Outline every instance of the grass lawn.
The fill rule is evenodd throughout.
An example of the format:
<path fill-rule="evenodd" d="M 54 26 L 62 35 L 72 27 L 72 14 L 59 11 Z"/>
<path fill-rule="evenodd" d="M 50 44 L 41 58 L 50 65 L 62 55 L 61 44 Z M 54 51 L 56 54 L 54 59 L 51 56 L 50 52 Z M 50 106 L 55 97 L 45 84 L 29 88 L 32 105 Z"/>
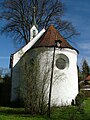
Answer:
<path fill-rule="evenodd" d="M 24 114 L 24 112 L 23 108 L 14 108 L 4 107 L 0 107 L 0 120 L 47 120 L 45 119 L 41 116 L 33 116 L 28 114 Z"/>
<path fill-rule="evenodd" d="M 73 106 L 69 107 L 63 107 L 53 111 L 53 114 L 51 116 L 51 120 L 90 120 L 90 98 L 87 98 L 84 102 L 84 110 L 80 112 L 79 112 L 77 107 L 71 107 Z"/>
<path fill-rule="evenodd" d="M 88 99 L 84 101 L 84 109 L 86 113 L 90 113 L 90 98 L 88 98 Z"/>
<path fill-rule="evenodd" d="M 51 118 L 49 119 L 48 117 L 44 116 L 38 116 L 40 115 L 36 116 L 32 116 L 28 114 L 24 114 L 24 109 L 20 108 L 12 108 L 4 107 L 0 107 L 0 120 L 86 120 L 90 120 L 90 98 L 88 98 L 88 99 L 84 101 L 84 112 L 80 113 L 77 109 L 76 107 L 65 107 L 53 109 L 52 109 L 51 113 L 52 111 Z"/>

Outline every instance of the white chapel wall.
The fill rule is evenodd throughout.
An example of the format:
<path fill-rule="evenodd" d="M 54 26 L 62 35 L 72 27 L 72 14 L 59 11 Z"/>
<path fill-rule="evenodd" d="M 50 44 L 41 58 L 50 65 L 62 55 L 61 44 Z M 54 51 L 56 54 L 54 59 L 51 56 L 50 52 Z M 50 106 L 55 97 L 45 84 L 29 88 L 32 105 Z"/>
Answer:
<path fill-rule="evenodd" d="M 64 49 L 59 50 L 61 49 L 56 49 L 55 52 L 55 56 L 54 71 L 53 80 L 52 95 L 52 106 L 53 104 L 58 105 L 68 105 L 68 104 L 70 105 L 72 101 L 72 99 L 73 101 L 78 93 L 78 80 L 77 65 L 77 52 L 74 50 L 73 50 L 66 48 L 62 48 Z M 56 63 L 57 55 L 60 55 L 63 54 L 67 56 L 69 60 L 69 63 L 68 68 L 67 68 L 63 70 L 58 69 L 55 64 Z M 45 58 L 45 57 L 49 52 L 48 58 L 49 56 L 49 65 L 48 69 L 52 70 L 51 69 L 51 67 L 53 55 L 53 50 L 55 49 L 51 48 L 48 48 L 48 50 L 44 52 L 41 56 L 42 56 L 41 59 L 41 71 L 44 71 L 44 69 L 43 69 L 46 63 Z M 49 76 L 48 78 L 50 81 L 51 73 L 52 72 L 49 72 Z M 42 75 L 41 76 L 42 78 Z M 48 90 L 49 92 L 49 89 Z"/>
<path fill-rule="evenodd" d="M 53 81 L 52 94 L 52 105 L 54 104 L 58 105 L 62 105 L 71 104 L 73 98 L 74 100 L 75 98 L 78 93 L 78 83 L 77 66 L 77 52 L 74 50 L 67 48 L 60 49 L 56 48 L 55 52 L 55 56 L 54 71 Z M 48 81 L 50 81 L 51 75 L 51 69 L 53 54 L 53 50 L 55 49 L 49 47 L 44 50 L 44 48 L 36 48 L 28 51 L 20 60 L 17 65 L 13 68 L 14 70 L 12 74 L 13 74 L 12 89 L 12 96 L 11 100 L 15 100 L 18 96 L 18 95 L 19 94 L 15 93 L 15 89 L 20 86 L 19 82 L 20 82 L 21 76 L 23 80 L 23 72 L 20 65 L 22 64 L 24 58 L 24 62 L 26 60 L 27 63 L 29 63 L 30 59 L 35 58 L 35 59 L 39 59 L 40 57 L 40 70 L 38 74 L 39 74 L 39 79 L 43 80 L 44 75 L 45 74 L 43 73 L 48 71 L 47 77 Z M 58 55 L 60 55 L 63 54 L 67 56 L 69 60 L 69 64 L 67 69 L 61 70 L 56 67 L 56 60 Z M 35 50 L 39 50 L 40 53 L 39 54 L 35 54 Z M 48 95 L 49 87 L 48 87 L 47 92 L 47 97 Z M 46 86 L 48 86 L 48 84 L 50 82 L 48 82 Z M 47 69 L 47 70 L 45 69 L 46 67 Z M 23 82 L 21 83 L 22 85 L 23 83 Z M 27 56 L 27 60 L 26 58 Z M 48 66 L 47 64 L 48 62 Z"/>

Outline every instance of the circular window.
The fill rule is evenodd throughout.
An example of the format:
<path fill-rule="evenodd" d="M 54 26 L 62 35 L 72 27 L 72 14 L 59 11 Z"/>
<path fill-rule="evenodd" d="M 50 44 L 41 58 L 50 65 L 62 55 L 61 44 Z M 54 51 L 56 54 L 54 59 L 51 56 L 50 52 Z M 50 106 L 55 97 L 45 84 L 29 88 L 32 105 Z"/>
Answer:
<path fill-rule="evenodd" d="M 56 60 L 56 66 L 57 68 L 62 70 L 68 67 L 69 63 L 69 60 L 67 56 L 63 54 L 59 54 Z"/>

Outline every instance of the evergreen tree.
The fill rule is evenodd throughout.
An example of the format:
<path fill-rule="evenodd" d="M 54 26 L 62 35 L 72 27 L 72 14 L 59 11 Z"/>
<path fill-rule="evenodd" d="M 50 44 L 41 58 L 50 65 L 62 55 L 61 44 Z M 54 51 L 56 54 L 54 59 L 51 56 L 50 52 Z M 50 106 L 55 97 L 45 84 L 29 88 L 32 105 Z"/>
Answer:
<path fill-rule="evenodd" d="M 89 74 L 89 69 L 90 69 L 87 61 L 86 60 L 85 58 L 82 65 L 82 71 L 83 79 L 89 75 L 90 73 Z"/>
<path fill-rule="evenodd" d="M 80 66 L 77 66 L 78 72 L 78 82 L 80 82 L 83 78 L 82 72 L 79 67 Z"/>

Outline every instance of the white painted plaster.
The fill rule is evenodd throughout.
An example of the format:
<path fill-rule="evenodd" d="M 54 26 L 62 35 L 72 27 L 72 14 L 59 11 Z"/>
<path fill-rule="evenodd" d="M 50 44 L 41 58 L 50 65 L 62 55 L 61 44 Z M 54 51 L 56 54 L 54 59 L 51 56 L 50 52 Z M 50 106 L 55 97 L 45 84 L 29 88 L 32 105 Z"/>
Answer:
<path fill-rule="evenodd" d="M 35 37 L 38 33 L 38 31 L 36 27 L 35 26 L 34 24 L 33 26 L 30 30 L 30 41 L 33 40 L 33 32 L 35 29 Z"/>
<path fill-rule="evenodd" d="M 38 40 L 44 33 L 45 31 L 44 27 L 37 35 L 37 36 L 32 39 L 34 40 L 32 40 L 25 46 L 13 55 L 13 67 L 17 64 L 20 59 L 25 53 L 25 52 L 31 48 Z"/>
<path fill-rule="evenodd" d="M 78 93 L 78 79 L 77 64 L 77 52 L 74 50 L 67 48 L 63 48 L 65 49 L 56 49 L 55 52 L 55 61 L 56 61 L 58 55 L 63 54 L 67 56 L 69 60 L 69 65 L 67 69 L 61 70 L 56 67 L 55 62 L 54 64 L 53 82 L 52 93 L 52 105 L 60 105 L 58 106 L 65 105 L 71 105 L 72 99 L 75 100 L 75 98 Z M 44 71 L 43 67 L 44 68 L 46 64 L 46 60 L 45 57 L 49 52 L 48 58 L 49 56 L 49 67 L 50 67 L 49 69 L 51 70 L 51 67 L 53 55 L 53 48 L 49 48 L 48 51 L 45 51 L 42 56 L 41 59 L 41 71 L 45 72 Z M 50 71 L 49 76 L 49 80 L 50 82 L 51 73 Z M 43 76 L 42 74 L 41 76 Z"/>
<path fill-rule="evenodd" d="M 75 100 L 75 98 L 78 93 L 78 83 L 77 60 L 77 52 L 75 50 L 67 48 L 60 49 L 56 48 L 55 51 L 55 58 L 54 67 L 53 80 L 52 93 L 52 97 L 51 101 L 52 105 L 60 105 L 58 106 L 65 105 L 70 105 L 72 101 L 72 99 Z M 41 50 L 41 52 L 37 57 L 37 59 L 40 58 L 40 71 L 38 71 L 42 74 L 39 76 L 42 80 L 44 76 L 44 72 L 46 71 L 47 73 L 48 69 L 50 70 L 48 76 L 47 74 L 48 78 L 47 76 L 49 82 L 47 84 L 50 82 L 51 74 L 51 68 L 53 56 L 53 52 L 54 48 L 50 48 L 48 47 L 46 51 L 42 52 Z M 16 63 L 14 63 L 13 73 L 12 86 L 12 98 L 10 99 L 15 100 L 18 96 L 16 92 L 15 94 L 15 88 L 19 86 L 19 79 L 21 79 L 20 76 L 21 73 L 19 73 L 19 66 L 20 65 L 16 66 L 15 67 Z M 57 58 L 60 54 L 63 54 L 67 56 L 69 60 L 69 64 L 67 69 L 65 69 L 61 70 L 56 67 L 55 63 Z M 24 53 L 23 54 L 26 53 L 24 52 L 28 50 L 32 47 L 29 47 L 34 45 L 34 43 L 39 39 L 35 39 L 33 44 L 32 40 L 27 47 L 23 49 Z M 20 54 L 19 52 L 15 57 L 18 58 L 18 54 Z M 33 48 L 32 53 L 33 55 L 34 50 Z M 48 93 L 49 89 L 48 87 L 47 92 Z M 40 48 L 34 48 L 37 49 L 42 49 Z M 42 34 L 43 34 L 45 30 L 44 30 Z M 20 58 L 21 58 L 22 54 L 21 54 Z M 46 65 L 47 70 L 45 68 Z M 23 73 L 21 76 L 23 77 Z M 30 59 L 29 57 L 28 61 Z M 20 60 L 19 58 L 19 60 L 17 62 Z M 48 62 L 48 66 L 47 64 Z M 48 96 L 48 94 L 46 95 Z"/>

